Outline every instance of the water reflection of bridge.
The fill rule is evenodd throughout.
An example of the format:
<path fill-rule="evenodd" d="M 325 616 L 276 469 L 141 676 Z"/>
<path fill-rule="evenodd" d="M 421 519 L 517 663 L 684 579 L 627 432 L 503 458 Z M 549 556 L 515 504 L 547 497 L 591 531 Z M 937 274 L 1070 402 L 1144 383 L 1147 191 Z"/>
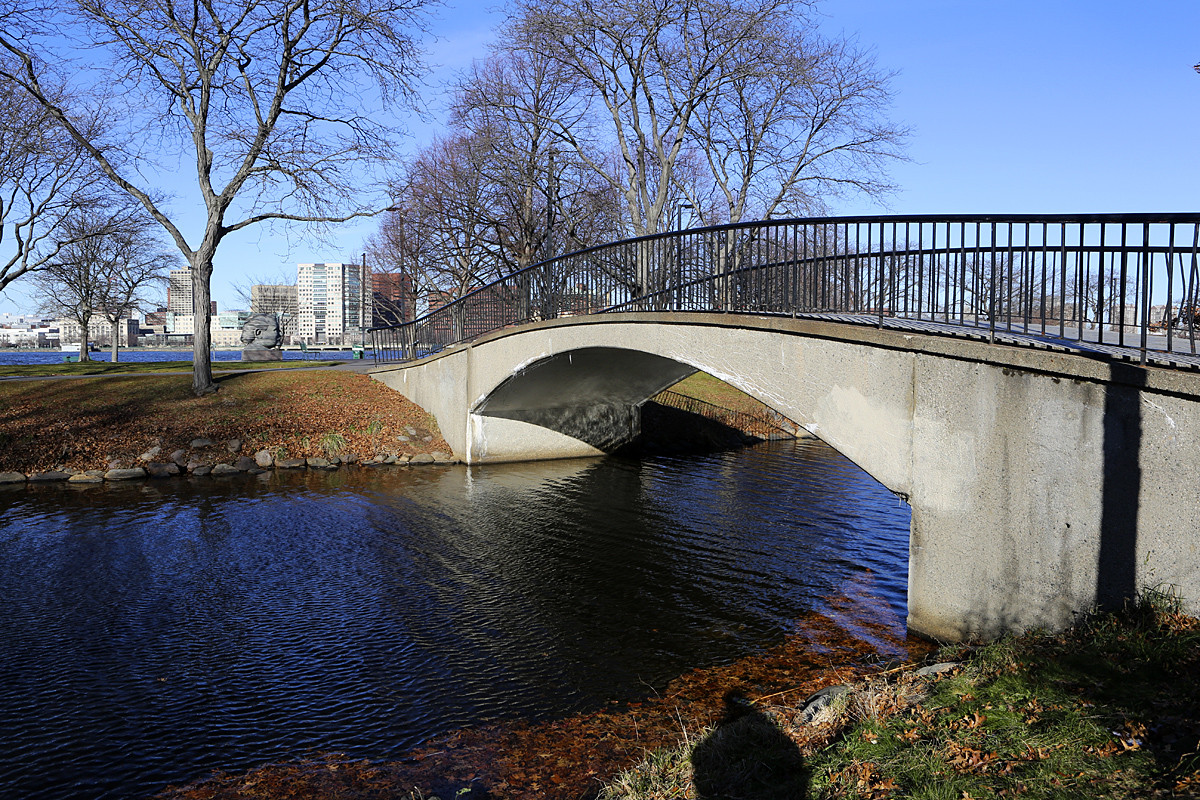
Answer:
<path fill-rule="evenodd" d="M 372 332 L 382 380 L 434 412 L 448 442 L 469 462 L 582 455 L 607 450 L 636 433 L 641 402 L 698 368 L 725 379 L 826 440 L 911 504 L 909 623 L 919 631 L 946 638 L 1069 622 L 1073 613 L 1098 603 L 1114 603 L 1148 584 L 1175 583 L 1194 609 L 1200 596 L 1200 495 L 1194 491 L 1193 463 L 1200 448 L 1200 374 L 1193 327 L 1176 321 L 1196 302 L 1200 214 L 1036 218 L 908 218 L 778 221 L 695 231 L 618 243 L 536 265 L 405 326 Z"/>

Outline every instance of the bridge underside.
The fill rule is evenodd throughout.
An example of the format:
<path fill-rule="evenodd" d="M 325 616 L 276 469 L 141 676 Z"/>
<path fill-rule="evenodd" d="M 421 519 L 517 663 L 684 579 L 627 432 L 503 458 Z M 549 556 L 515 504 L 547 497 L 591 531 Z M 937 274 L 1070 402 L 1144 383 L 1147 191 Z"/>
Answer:
<path fill-rule="evenodd" d="M 640 431 L 640 406 L 647 399 L 695 372 L 696 368 L 662 356 L 629 349 L 590 347 L 556 354 L 522 367 L 475 406 L 471 413 L 482 419 L 475 425 L 482 427 L 487 418 L 511 420 L 549 430 L 583 443 L 599 452 L 610 452 L 634 439 Z"/>
<path fill-rule="evenodd" d="M 810 321 L 701 314 L 642 313 L 560 320 L 501 331 L 422 362 L 374 374 L 434 414 L 454 451 L 469 463 L 596 454 L 631 434 L 639 402 L 699 368 L 737 386 L 827 441 L 911 505 L 908 624 L 917 631 L 946 641 L 1037 627 L 1062 628 L 1080 611 L 1117 602 L 1147 586 L 1175 584 L 1193 611 L 1200 610 L 1200 501 L 1192 471 L 1200 439 L 1200 376 L 1064 354 Z"/>

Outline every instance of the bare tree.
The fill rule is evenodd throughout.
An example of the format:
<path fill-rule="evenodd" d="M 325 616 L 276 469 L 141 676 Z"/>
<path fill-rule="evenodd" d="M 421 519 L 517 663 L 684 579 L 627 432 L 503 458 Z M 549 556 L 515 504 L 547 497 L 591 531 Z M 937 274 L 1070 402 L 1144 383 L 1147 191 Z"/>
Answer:
<path fill-rule="evenodd" d="M 82 149 L 55 124 L 49 113 L 14 84 L 0 78 L 0 292 L 20 276 L 37 269 L 55 257 L 58 247 L 68 241 L 62 236 L 65 220 L 88 201 L 91 163 Z"/>
<path fill-rule="evenodd" d="M 579 170 L 578 160 L 557 138 L 554 126 L 576 127 L 581 121 L 583 110 L 571 87 L 560 80 L 552 62 L 540 53 L 502 52 L 474 65 L 458 82 L 451 121 L 469 135 L 487 144 L 479 166 L 492 193 L 492 229 L 497 254 L 514 272 L 548 256 L 551 245 L 550 234 L 561 222 L 562 206 L 560 190 Z"/>
<path fill-rule="evenodd" d="M 165 229 L 187 261 L 193 277 L 195 324 L 193 389 L 197 395 L 216 391 L 210 360 L 210 283 L 215 252 L 227 235 L 263 222 L 335 223 L 378 211 L 360 200 L 365 182 L 357 167 L 389 157 L 391 149 L 378 111 L 387 100 L 411 96 L 418 63 L 416 39 L 425 0 L 199 0 L 181 5 L 173 0 L 58 0 L 42 30 L 0 31 L 0 46 L 20 62 L 19 70 L 0 65 L 0 75 L 20 85 L 80 144 L 109 179 L 135 199 Z M 48 92 L 48 64 L 70 64 L 79 71 L 77 95 L 105 105 L 117 126 L 108 138 L 97 137 L 82 126 L 83 112 Z M 159 191 L 177 188 L 176 168 L 190 161 L 194 167 L 197 203 L 205 210 L 202 228 L 188 232 L 147 175 L 160 174 Z M 75 42 L 95 42 L 84 52 L 61 52 Z M 167 153 L 167 163 L 155 162 L 155 153 Z"/>
<path fill-rule="evenodd" d="M 889 190 L 884 171 L 887 161 L 904 158 L 900 149 L 908 130 L 886 120 L 892 75 L 878 69 L 872 57 L 844 39 L 824 40 L 817 31 L 784 20 L 764 22 L 759 38 L 742 42 L 736 60 L 749 67 L 731 75 L 722 90 L 706 95 L 691 120 L 689 130 L 692 146 L 708 167 L 705 181 L 680 186 L 708 224 L 770 218 L 781 213 L 796 216 L 823 212 L 827 198 L 851 189 L 876 196 Z"/>
<path fill-rule="evenodd" d="M 668 225 L 675 170 L 686 147 L 694 117 L 707 98 L 726 89 L 730 81 L 753 66 L 741 62 L 747 51 L 762 35 L 763 26 L 775 17 L 796 13 L 795 0 L 523 0 L 519 1 L 505 34 L 506 45 L 514 50 L 544 54 L 559 70 L 561 79 L 594 104 L 604 121 L 604 137 L 620 155 L 615 164 L 605 162 L 606 147 L 598 150 L 589 129 L 580 130 L 559 121 L 557 134 L 622 195 L 631 234 L 656 234 Z"/>
<path fill-rule="evenodd" d="M 115 364 L 119 359 L 119 323 L 122 318 L 129 318 L 149 302 L 148 292 L 157 289 L 166 283 L 166 273 L 178 264 L 178 255 L 167 250 L 157 238 L 158 228 L 139 214 L 130 213 L 116 225 L 110 225 L 110 231 L 101 237 L 100 242 L 109 244 L 108 255 L 105 265 L 108 277 L 100 310 L 111 326 L 111 361 Z"/>
<path fill-rule="evenodd" d="M 460 297 L 469 291 L 504 274 L 503 263 L 496 252 L 492 232 L 495 213 L 492 208 L 494 185 L 485 179 L 483 164 L 490 156 L 491 142 L 468 134 L 457 134 L 438 140 L 418 153 L 408 164 L 403 182 L 396 186 L 393 207 L 398 210 L 386 220 L 386 235 L 397 248 L 392 254 L 379 256 L 375 263 L 383 265 L 400 258 L 403 270 L 413 277 L 417 293 L 441 292 L 452 298 Z"/>
<path fill-rule="evenodd" d="M 163 281 L 165 272 L 177 261 L 153 236 L 156 228 L 139 213 L 140 209 L 121 208 L 113 209 L 91 208 L 75 214 L 62 226 L 66 240 L 55 255 L 34 274 L 33 280 L 46 311 L 72 320 L 80 326 L 80 361 L 88 360 L 89 325 L 94 316 L 102 315 L 111 325 L 112 362 L 118 360 L 118 321 L 139 308 L 147 290 Z"/>

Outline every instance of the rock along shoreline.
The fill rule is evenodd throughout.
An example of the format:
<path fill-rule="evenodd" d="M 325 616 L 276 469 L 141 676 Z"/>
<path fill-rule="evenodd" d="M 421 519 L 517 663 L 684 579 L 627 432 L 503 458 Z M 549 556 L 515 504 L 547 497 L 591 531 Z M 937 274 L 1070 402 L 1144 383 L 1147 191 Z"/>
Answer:
<path fill-rule="evenodd" d="M 268 450 L 260 450 L 251 455 L 243 454 L 241 440 L 229 440 L 220 444 L 204 439 L 192 440 L 190 448 L 176 450 L 160 461 L 161 449 L 156 446 L 139 457 L 140 465 L 135 466 L 114 462 L 105 469 L 78 470 L 62 468 L 32 473 L 13 471 L 0 471 L 0 485 L 43 484 L 97 485 L 112 482 L 160 479 L 182 476 L 218 477 L 242 474 L 258 475 L 273 470 L 336 470 L 348 466 L 378 467 L 393 466 L 453 465 L 461 462 L 451 454 L 440 451 L 412 454 L 385 454 L 364 458 L 354 454 L 320 457 L 277 458 Z"/>

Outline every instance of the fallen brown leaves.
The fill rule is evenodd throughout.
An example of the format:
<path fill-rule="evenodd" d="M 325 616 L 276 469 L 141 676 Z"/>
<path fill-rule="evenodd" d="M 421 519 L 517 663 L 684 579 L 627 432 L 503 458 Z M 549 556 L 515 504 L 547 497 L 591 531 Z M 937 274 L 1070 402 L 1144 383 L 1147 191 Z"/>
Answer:
<path fill-rule="evenodd" d="M 235 459 L 221 444 L 237 438 L 248 453 L 263 449 L 291 457 L 328 456 L 330 444 L 347 454 L 450 452 L 431 417 L 416 405 L 365 375 L 339 371 L 291 370 L 236 374 L 219 377 L 220 392 L 199 398 L 192 395 L 188 376 L 138 376 L 0 383 L 0 471 L 34 472 L 64 467 L 78 470 L 106 468 L 113 461 L 132 466 L 141 454 L 158 445 L 164 462 L 175 449 L 189 450 L 190 442 L 201 437 L 217 443 L 198 455 L 210 463 Z M 406 426 L 418 431 L 416 436 L 408 435 Z"/>
<path fill-rule="evenodd" d="M 640 760 L 648 751 L 676 744 L 685 732 L 695 732 L 718 721 L 725 709 L 724 696 L 732 690 L 750 697 L 790 697 L 796 702 L 822 687 L 852 680 L 870 671 L 865 659 L 878 652 L 878 640 L 869 641 L 849 634 L 834 619 L 815 613 L 799 621 L 798 631 L 777 647 L 731 664 L 693 670 L 671 682 L 658 697 L 545 722 L 495 722 L 437 737 L 399 762 L 351 762 L 335 755 L 265 766 L 243 774 L 220 773 L 196 784 L 164 791 L 158 800 L 269 800 L 288 799 L 356 800 L 380 797 L 406 798 L 416 788 L 425 798 L 434 793 L 447 800 L 459 789 L 477 785 L 493 798 L 544 798 L 548 800 L 574 800 L 596 796 L 603 783 Z M 811 748 L 827 742 L 837 731 L 781 720 L 793 738 Z M 891 640 L 917 657 L 929 649 L 928 644 Z M 336 774 L 321 766 L 327 762 L 339 764 Z M 784 708 L 760 705 L 768 714 Z M 872 628 L 881 637 L 884 625 Z"/>

